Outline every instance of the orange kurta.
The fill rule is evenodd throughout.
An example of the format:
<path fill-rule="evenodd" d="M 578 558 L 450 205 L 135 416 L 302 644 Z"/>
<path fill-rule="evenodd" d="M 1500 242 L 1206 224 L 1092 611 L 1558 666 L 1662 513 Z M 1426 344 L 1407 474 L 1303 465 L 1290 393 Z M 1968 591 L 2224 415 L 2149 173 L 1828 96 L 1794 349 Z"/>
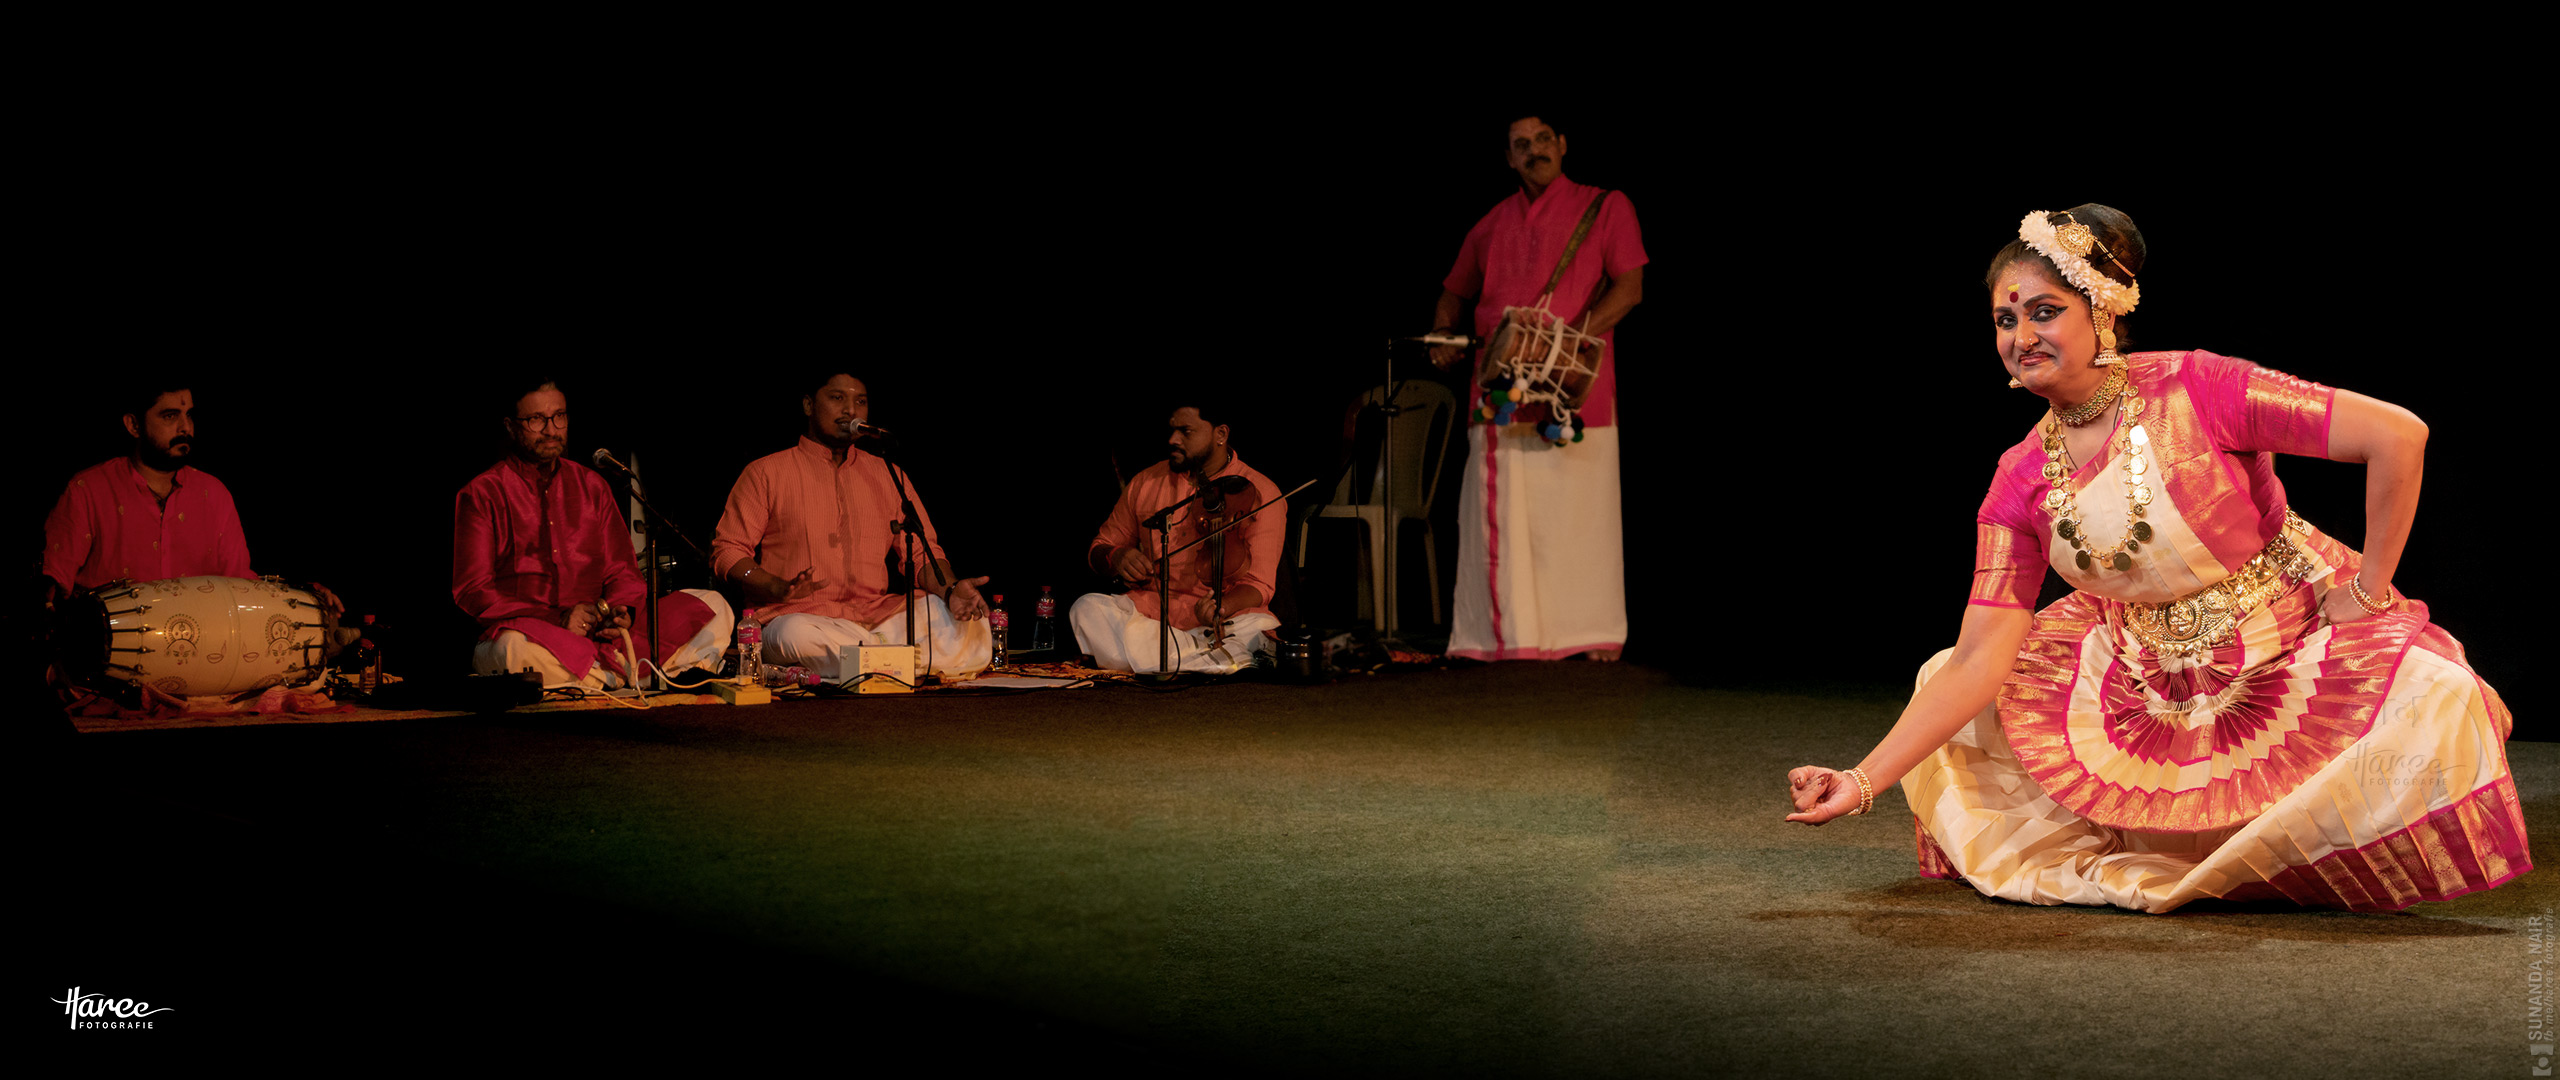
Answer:
<path fill-rule="evenodd" d="M 1193 548 L 1174 559 L 1169 587 L 1174 610 L 1170 621 L 1176 629 L 1193 630 L 1203 625 L 1196 612 L 1198 602 L 1210 595 L 1211 548 L 1224 545 L 1225 588 L 1252 585 L 1264 599 L 1265 606 L 1226 613 L 1231 616 L 1268 610 L 1286 530 L 1285 507 L 1272 507 L 1226 531 L 1219 540 Z M 1154 531 L 1143 527 L 1146 518 L 1194 493 L 1187 476 L 1175 474 L 1168 463 L 1158 462 L 1133 478 L 1092 543 L 1113 552 L 1134 547 L 1154 558 L 1162 555 Z M 1227 497 L 1230 511 L 1242 514 L 1281 495 L 1275 484 L 1231 454 L 1229 464 L 1212 477 L 1240 476 L 1249 481 L 1252 490 Z M 1205 534 L 1204 516 L 1197 501 L 1184 508 L 1171 523 L 1169 542 L 1176 551 Z M 1130 586 L 1130 597 L 1141 616 L 1160 619 L 1157 582 L 1151 580 Z"/>
<path fill-rule="evenodd" d="M 905 599 L 892 590 L 891 565 L 904 549 L 896 525 L 902 516 L 888 461 L 854 448 L 839 465 L 825 446 L 803 435 L 793 448 L 760 458 L 746 468 L 732 490 L 712 544 L 712 560 L 724 578 L 741 561 L 750 560 L 787 579 L 807 568 L 822 586 L 808 598 L 756 607 L 761 620 L 797 613 L 847 619 L 868 627 L 898 613 Z M 911 478 L 905 479 L 924 529 L 915 547 L 919 570 L 946 555 Z"/>

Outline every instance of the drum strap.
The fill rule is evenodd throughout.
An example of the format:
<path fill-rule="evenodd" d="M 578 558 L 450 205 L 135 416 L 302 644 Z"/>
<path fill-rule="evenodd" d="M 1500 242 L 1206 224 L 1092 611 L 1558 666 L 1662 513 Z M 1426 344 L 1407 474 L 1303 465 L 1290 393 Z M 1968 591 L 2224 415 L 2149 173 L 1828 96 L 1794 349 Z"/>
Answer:
<path fill-rule="evenodd" d="M 1593 197 L 1582 216 L 1564 251 L 1558 264 L 1542 292 L 1541 296 L 1551 296 L 1571 262 L 1579 246 L 1591 228 L 1609 192 L 1603 189 Z"/>

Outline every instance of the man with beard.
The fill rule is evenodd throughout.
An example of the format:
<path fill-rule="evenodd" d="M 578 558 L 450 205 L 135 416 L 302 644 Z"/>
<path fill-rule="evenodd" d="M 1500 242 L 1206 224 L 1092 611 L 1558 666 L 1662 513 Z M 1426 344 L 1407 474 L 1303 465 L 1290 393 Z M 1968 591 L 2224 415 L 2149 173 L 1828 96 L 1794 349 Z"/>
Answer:
<path fill-rule="evenodd" d="M 75 474 L 46 521 L 42 568 L 56 597 L 119 580 L 150 581 L 197 575 L 255 578 L 233 497 L 219 480 L 187 464 L 195 449 L 194 396 L 183 384 L 145 381 L 131 396 L 121 422 L 135 441 L 131 452 Z"/>
<path fill-rule="evenodd" d="M 907 642 L 905 612 L 913 594 L 924 592 L 923 622 L 932 671 L 946 675 L 982 671 L 992 660 L 992 640 L 983 618 L 988 610 L 978 589 L 988 578 L 957 578 L 907 474 L 870 450 L 881 443 L 865 432 L 870 410 L 866 385 L 848 374 L 831 373 L 800 395 L 807 426 L 795 446 L 751 462 L 733 487 L 712 546 L 713 561 L 763 623 L 764 659 L 769 664 L 797 665 L 830 683 L 848 675 L 845 654 L 859 644 Z M 901 534 L 901 485 L 917 511 L 915 582 L 893 581 L 892 566 L 905 567 L 907 537 Z"/>
<path fill-rule="evenodd" d="M 1176 551 L 1224 521 L 1278 498 L 1278 487 L 1242 462 L 1228 446 L 1231 432 L 1218 408 L 1184 405 L 1168 418 L 1167 460 L 1147 468 L 1130 482 L 1088 550 L 1088 564 L 1098 573 L 1118 578 L 1130 587 L 1124 595 L 1089 593 L 1072 605 L 1069 619 L 1079 644 L 1103 669 L 1147 673 L 1159 671 L 1163 652 L 1159 574 L 1168 574 L 1173 669 L 1223 674 L 1268 661 L 1273 648 L 1269 635 L 1280 623 L 1268 608 L 1285 533 L 1285 514 L 1269 511 L 1252 517 L 1213 540 L 1181 553 L 1166 567 L 1156 531 L 1144 525 L 1148 517 L 1198 492 L 1204 496 L 1175 512 L 1166 542 Z"/>
<path fill-rule="evenodd" d="M 646 673 L 628 670 L 637 661 L 654 661 L 670 675 L 694 667 L 715 667 L 723 656 L 733 622 L 726 599 L 710 590 L 684 590 L 660 598 L 654 648 L 624 657 L 625 638 L 648 591 L 635 559 L 626 522 L 607 482 L 592 470 L 563 458 L 569 421 L 565 395 L 551 380 L 527 380 L 500 397 L 509 455 L 464 486 L 455 499 L 452 591 L 456 604 L 484 627 L 472 661 L 481 675 L 534 670 L 547 686 L 607 690 L 638 683 Z"/>
<path fill-rule="evenodd" d="M 1575 410 L 1584 427 L 1568 445 L 1555 445 L 1539 428 L 1549 417 L 1545 404 L 1522 407 L 1505 426 L 1473 423 L 1460 507 L 1461 548 L 1449 653 L 1477 659 L 1619 659 L 1626 633 L 1617 433 L 1614 415 L 1616 360 L 1612 328 L 1640 301 L 1646 256 L 1631 205 L 1623 194 L 1576 184 L 1560 172 L 1567 140 L 1545 120 L 1532 114 L 1510 124 L 1507 159 L 1522 187 L 1470 229 L 1435 309 L 1435 328 L 1453 332 L 1470 297 L 1475 301 L 1473 331 L 1480 340 L 1494 337 L 1508 307 L 1532 307 L 1551 291 L 1548 309 L 1558 320 L 1603 340 L 1589 385 L 1564 388 L 1582 394 Z M 1466 358 L 1458 347 L 1434 347 L 1432 360 L 1446 369 Z M 1479 359 L 1472 403 L 1490 412 Z"/>

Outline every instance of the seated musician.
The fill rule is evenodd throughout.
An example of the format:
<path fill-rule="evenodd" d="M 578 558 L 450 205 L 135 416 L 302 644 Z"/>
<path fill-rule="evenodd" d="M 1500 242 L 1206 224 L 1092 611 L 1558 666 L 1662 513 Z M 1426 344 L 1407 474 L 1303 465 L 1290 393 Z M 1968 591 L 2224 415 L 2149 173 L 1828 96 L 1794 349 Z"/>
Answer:
<path fill-rule="evenodd" d="M 1280 623 L 1268 608 L 1285 534 L 1285 514 L 1279 506 L 1245 520 L 1218 538 L 1175 555 L 1171 568 L 1164 567 L 1156 531 L 1144 524 L 1148 517 L 1224 479 L 1242 478 L 1175 512 L 1167 542 L 1177 551 L 1206 532 L 1280 496 L 1275 484 L 1241 462 L 1228 445 L 1230 430 L 1218 409 L 1184 406 L 1171 413 L 1166 461 L 1150 466 L 1130 482 L 1089 548 L 1088 562 L 1095 571 L 1127 583 L 1130 591 L 1121 595 L 1093 593 L 1081 597 L 1070 609 L 1070 622 L 1081 648 L 1103 669 L 1147 673 L 1161 671 L 1160 584 L 1170 589 L 1172 669 L 1223 674 L 1269 662 L 1274 648 L 1270 634 Z M 1158 575 L 1170 572 L 1170 583 L 1159 583 Z"/>
<path fill-rule="evenodd" d="M 549 380 L 528 380 L 500 396 L 509 455 L 469 482 L 455 497 L 452 591 L 456 604 L 483 624 L 472 665 L 481 675 L 535 670 L 548 687 L 621 688 L 646 675 L 629 669 L 651 660 L 671 676 L 694 667 L 717 668 L 734 623 L 726 600 L 714 590 L 682 590 L 660 598 L 652 649 L 625 638 L 647 596 L 624 516 L 608 483 L 591 469 L 563 458 L 569 421 L 565 394 Z"/>
<path fill-rule="evenodd" d="M 219 480 L 188 463 L 197 454 L 196 397 L 184 380 L 146 370 L 125 395 L 121 421 L 134 442 L 129 453 L 75 473 L 46 520 L 40 582 L 51 617 L 59 617 L 66 599 L 117 581 L 145 583 L 190 577 L 255 578 L 238 513 L 230 492 Z M 64 707 L 76 715 L 129 717 L 189 707 L 185 680 L 115 678 L 116 689 L 88 681 L 79 670 L 98 660 L 95 639 L 76 640 L 94 631 L 55 625 L 45 678 Z M 308 586 L 332 620 L 344 610 L 335 594 L 314 582 Z M 341 631 L 321 643 L 331 652 L 353 641 L 354 631 Z"/>
<path fill-rule="evenodd" d="M 53 599 L 118 580 L 151 581 L 198 575 L 254 578 L 239 516 L 228 489 L 214 477 L 187 464 L 195 448 L 194 394 L 183 383 L 145 379 L 130 395 L 121 421 L 135 442 L 129 453 L 75 473 L 46 521 L 42 565 Z"/>
<path fill-rule="evenodd" d="M 734 485 L 712 546 L 712 559 L 762 621 L 765 663 L 797 666 L 830 683 L 851 675 L 846 655 L 858 644 L 905 644 L 909 597 L 924 593 L 918 616 L 933 672 L 971 674 L 990 665 L 993 648 L 979 589 L 988 578 L 957 579 L 906 472 L 872 451 L 885 448 L 877 438 L 858 436 L 871 413 L 866 385 L 847 374 L 833 373 L 808 385 L 799 402 L 808 423 L 794 446 L 751 462 Z M 907 566 L 900 484 L 916 508 L 915 575 L 893 575 L 892 566 Z"/>

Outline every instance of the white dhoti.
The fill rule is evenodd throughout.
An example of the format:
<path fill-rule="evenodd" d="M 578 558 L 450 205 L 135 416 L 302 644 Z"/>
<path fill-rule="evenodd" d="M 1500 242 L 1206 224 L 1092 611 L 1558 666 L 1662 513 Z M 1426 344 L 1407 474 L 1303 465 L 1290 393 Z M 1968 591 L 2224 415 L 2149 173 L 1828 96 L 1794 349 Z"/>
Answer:
<path fill-rule="evenodd" d="M 1618 446 L 1615 426 L 1590 426 L 1581 442 L 1557 448 L 1521 424 L 1502 430 L 1478 423 L 1469 427 L 1469 456 L 1461 491 L 1459 521 L 1461 542 L 1449 654 L 1483 660 L 1560 659 L 1588 651 L 1622 649 L 1627 629 L 1624 582 Z"/>
<path fill-rule="evenodd" d="M 1159 621 L 1141 614 L 1130 596 L 1090 593 L 1078 599 L 1069 611 L 1069 623 L 1081 649 L 1094 657 L 1097 666 L 1107 670 L 1152 673 L 1161 670 L 1159 662 L 1164 650 Z M 1226 674 L 1254 666 L 1268 666 L 1275 648 L 1270 635 L 1281 623 L 1266 610 L 1230 617 L 1225 642 L 1213 644 L 1212 629 L 1174 630 L 1170 639 L 1175 671 Z"/>
<path fill-rule="evenodd" d="M 631 683 L 603 662 L 602 657 L 610 649 L 617 664 L 624 663 L 621 644 L 598 644 L 599 659 L 583 678 L 572 676 L 551 652 L 515 630 L 506 630 L 475 645 L 472 668 L 480 675 L 533 671 L 540 675 L 546 689 L 579 688 L 598 691 L 623 689 Z M 712 610 L 712 619 L 659 664 L 671 677 L 694 668 L 716 670 L 723 661 L 734 626 L 734 615 L 726 600 L 716 590 L 679 590 L 701 601 Z"/>
<path fill-rule="evenodd" d="M 849 674 L 846 658 L 857 645 L 907 643 L 903 607 L 873 626 L 864 626 L 851 620 L 808 614 L 784 614 L 763 626 L 763 660 L 766 665 L 798 666 L 826 682 L 838 682 Z M 972 674 L 988 668 L 992 657 L 991 637 L 986 619 L 954 620 L 943 598 L 927 596 L 918 620 L 930 652 L 930 671 L 946 675 Z M 921 648 L 917 663 L 929 662 Z"/>

